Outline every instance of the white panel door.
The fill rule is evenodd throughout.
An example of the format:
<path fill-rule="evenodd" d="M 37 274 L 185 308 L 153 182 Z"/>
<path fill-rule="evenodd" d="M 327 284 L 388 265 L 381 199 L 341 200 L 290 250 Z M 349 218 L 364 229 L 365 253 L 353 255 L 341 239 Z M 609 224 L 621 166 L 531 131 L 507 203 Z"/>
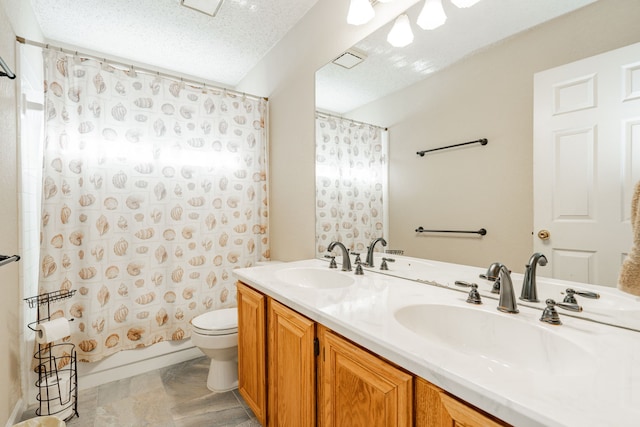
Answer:
<path fill-rule="evenodd" d="M 537 269 L 540 275 L 601 285 L 616 286 L 621 264 L 632 245 L 632 234 L 630 222 L 630 209 L 634 186 L 640 179 L 640 43 L 538 73 L 534 77 L 534 231 L 533 242 L 534 252 L 544 253 L 549 261 L 548 266 Z"/>

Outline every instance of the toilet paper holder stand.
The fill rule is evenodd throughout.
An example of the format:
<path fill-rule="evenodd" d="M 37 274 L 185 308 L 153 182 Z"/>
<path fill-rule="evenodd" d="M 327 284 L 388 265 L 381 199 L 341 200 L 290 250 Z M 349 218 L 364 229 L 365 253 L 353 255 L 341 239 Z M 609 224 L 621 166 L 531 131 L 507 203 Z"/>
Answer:
<path fill-rule="evenodd" d="M 78 400 L 77 365 L 77 358 L 74 344 L 69 342 L 54 343 L 40 344 L 34 356 L 37 362 L 36 371 L 38 378 L 35 384 L 38 389 L 37 399 L 39 406 L 35 411 L 37 416 L 50 415 L 55 415 L 66 421 L 78 415 L 77 404 Z M 51 320 L 51 304 L 71 297 L 75 294 L 76 290 L 59 290 L 30 297 L 24 299 L 30 308 L 37 308 L 37 320 L 28 324 L 29 329 L 35 332 L 38 324 Z"/>

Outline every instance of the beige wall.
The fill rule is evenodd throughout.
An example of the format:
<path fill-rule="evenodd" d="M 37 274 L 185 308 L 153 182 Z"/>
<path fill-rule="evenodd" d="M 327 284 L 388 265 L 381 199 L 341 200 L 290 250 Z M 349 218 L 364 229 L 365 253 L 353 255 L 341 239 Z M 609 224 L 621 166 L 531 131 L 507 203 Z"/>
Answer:
<path fill-rule="evenodd" d="M 390 128 L 390 244 L 414 256 L 486 267 L 493 261 L 503 262 L 515 271 L 522 272 L 532 252 L 533 200 L 532 156 L 533 110 L 533 73 L 640 41 L 640 3 L 636 0 L 602 0 L 509 39 L 450 67 L 405 90 L 353 113 L 355 119 L 387 124 Z M 417 226 L 469 230 L 488 229 L 486 237 L 418 235 L 413 231 Z M 430 154 L 421 159 L 415 151 L 478 139 L 489 138 L 488 146 L 476 145 Z"/>
<path fill-rule="evenodd" d="M 19 288 L 19 270 L 17 262 L 0 267 L 0 277 L 2 289 L 2 298 L 0 298 L 0 382 L 0 424 L 6 424 L 22 394 L 20 382 L 20 349 L 19 336 L 23 326 L 19 322 L 20 314 L 24 304 Z M 17 117 L 16 96 L 17 80 L 11 80 L 5 77 L 0 77 L 0 175 L 2 184 L 0 188 L 0 254 L 11 255 L 18 253 L 18 212 L 17 208 L 18 192 L 16 171 L 17 155 L 16 145 L 17 135 Z M 15 35 L 3 8 L 0 3 L 0 55 L 13 71 L 16 72 L 15 44 Z"/>

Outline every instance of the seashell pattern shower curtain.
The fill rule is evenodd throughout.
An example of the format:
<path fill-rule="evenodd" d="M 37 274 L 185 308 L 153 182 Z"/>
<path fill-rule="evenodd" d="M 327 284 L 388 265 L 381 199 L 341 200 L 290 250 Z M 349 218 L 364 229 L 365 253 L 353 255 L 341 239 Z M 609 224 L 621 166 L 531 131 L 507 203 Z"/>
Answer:
<path fill-rule="evenodd" d="M 74 318 L 71 339 L 77 346 L 79 360 L 93 362 L 120 350 L 148 346 L 164 340 L 179 340 L 190 336 L 189 320 L 203 312 L 236 305 L 232 269 L 254 265 L 256 261 L 269 259 L 267 183 L 266 100 L 233 95 L 221 90 L 191 87 L 183 82 L 131 70 L 123 70 L 98 61 L 45 49 L 45 136 L 40 275 L 40 293 L 75 289 L 74 297 L 52 307 L 52 317 Z"/>
<path fill-rule="evenodd" d="M 387 155 L 383 139 L 383 130 L 379 127 L 333 117 L 316 114 L 316 256 L 322 256 L 326 253 L 327 247 L 331 241 L 340 241 L 350 250 L 361 253 L 365 251 L 372 240 L 384 235 L 384 194 L 386 185 L 387 165 Z"/>

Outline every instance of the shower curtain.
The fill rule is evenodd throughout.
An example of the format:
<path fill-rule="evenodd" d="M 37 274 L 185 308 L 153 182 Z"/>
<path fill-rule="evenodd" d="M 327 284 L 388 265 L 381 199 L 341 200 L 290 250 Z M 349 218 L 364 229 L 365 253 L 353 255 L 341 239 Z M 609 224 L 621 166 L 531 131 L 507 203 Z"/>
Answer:
<path fill-rule="evenodd" d="M 52 308 L 52 317 L 73 317 L 71 341 L 77 345 L 78 360 L 94 362 L 120 350 L 148 346 L 164 340 L 180 340 L 190 336 L 189 320 L 205 311 L 235 306 L 235 289 L 231 269 L 254 265 L 256 261 L 269 259 L 267 180 L 266 101 L 213 89 L 191 86 L 182 82 L 45 48 L 45 136 L 39 293 L 75 290 L 73 297 Z"/>
<path fill-rule="evenodd" d="M 385 230 L 385 199 L 387 172 L 387 150 L 385 142 L 387 131 L 375 126 L 317 113 L 316 118 L 316 256 L 323 256 L 326 252 L 328 244 L 332 241 L 340 241 L 350 250 L 360 253 L 364 251 L 373 239 L 384 236 Z"/>

